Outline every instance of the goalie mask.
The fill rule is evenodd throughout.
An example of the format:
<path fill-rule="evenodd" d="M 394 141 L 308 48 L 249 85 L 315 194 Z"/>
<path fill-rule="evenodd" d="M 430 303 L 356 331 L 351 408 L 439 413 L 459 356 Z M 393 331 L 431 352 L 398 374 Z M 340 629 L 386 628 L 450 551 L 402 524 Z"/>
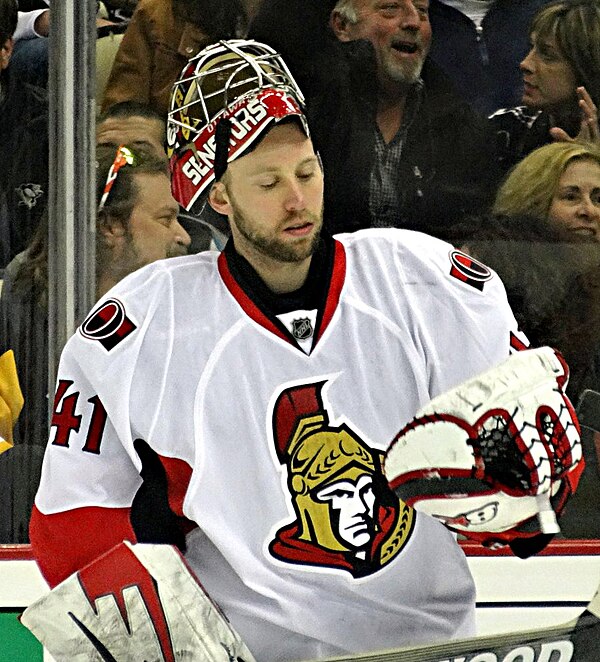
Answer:
<path fill-rule="evenodd" d="M 488 546 L 499 544 L 511 544 L 521 539 L 532 539 L 540 534 L 553 534 L 559 531 L 554 512 L 561 513 L 567 499 L 575 490 L 584 467 L 579 425 L 573 408 L 564 391 L 568 377 L 568 368 L 560 356 L 548 346 L 516 353 L 497 367 L 478 376 L 435 398 L 397 435 L 386 454 L 384 472 L 393 490 L 408 504 L 435 517 L 455 532 Z"/>
<path fill-rule="evenodd" d="M 270 127 L 286 118 L 296 117 L 305 133 L 309 134 L 303 111 L 304 98 L 287 67 L 279 55 L 267 45 L 248 40 L 229 40 L 208 46 L 189 61 L 173 88 L 168 116 L 167 138 L 172 176 L 173 195 L 187 211 L 195 213 L 210 184 L 224 174 L 228 164 L 254 147 Z"/>

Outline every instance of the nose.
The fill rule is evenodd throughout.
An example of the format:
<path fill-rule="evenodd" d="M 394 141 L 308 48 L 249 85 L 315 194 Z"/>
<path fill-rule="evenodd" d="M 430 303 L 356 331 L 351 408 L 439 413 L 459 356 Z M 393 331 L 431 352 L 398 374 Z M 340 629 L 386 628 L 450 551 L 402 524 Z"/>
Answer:
<path fill-rule="evenodd" d="M 403 9 L 400 14 L 400 24 L 402 29 L 418 30 L 420 25 L 420 19 L 419 12 L 411 0 L 406 0 L 403 4 Z"/>
<path fill-rule="evenodd" d="M 533 73 L 533 58 L 532 54 L 534 49 L 531 49 L 526 56 L 520 63 L 520 68 L 521 72 L 526 73 Z"/>
<path fill-rule="evenodd" d="M 287 188 L 285 202 L 284 202 L 286 210 L 290 212 L 305 210 L 305 197 L 301 187 L 300 183 L 296 181 L 292 181 Z"/>
<path fill-rule="evenodd" d="M 189 247 L 191 244 L 191 238 L 188 233 L 177 220 L 174 225 L 175 241 L 179 244 Z"/>
<path fill-rule="evenodd" d="M 590 198 L 592 197 L 586 195 L 586 196 L 582 198 L 577 210 L 577 214 L 580 218 L 589 220 L 591 222 L 598 224 L 600 223 L 600 207 Z"/>

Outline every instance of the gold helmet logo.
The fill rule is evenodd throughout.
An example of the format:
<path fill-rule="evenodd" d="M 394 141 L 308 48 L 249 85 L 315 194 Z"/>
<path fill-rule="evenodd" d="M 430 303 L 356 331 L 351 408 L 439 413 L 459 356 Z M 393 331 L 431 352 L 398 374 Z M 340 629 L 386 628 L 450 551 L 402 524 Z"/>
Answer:
<path fill-rule="evenodd" d="M 292 497 L 296 518 L 293 524 L 280 529 L 270 548 L 272 554 L 282 560 L 346 568 L 355 576 L 369 574 L 394 558 L 408 539 L 413 525 L 414 512 L 389 490 L 380 470 L 380 456 L 346 425 L 331 427 L 321 396 L 324 382 L 284 390 L 276 402 L 273 417 L 274 438 L 279 459 L 287 467 L 289 491 Z"/>

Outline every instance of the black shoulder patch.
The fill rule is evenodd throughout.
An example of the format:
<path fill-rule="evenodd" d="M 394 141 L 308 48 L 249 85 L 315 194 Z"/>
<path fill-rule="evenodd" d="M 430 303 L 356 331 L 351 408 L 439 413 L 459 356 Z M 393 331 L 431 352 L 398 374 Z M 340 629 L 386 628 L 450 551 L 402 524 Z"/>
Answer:
<path fill-rule="evenodd" d="M 103 303 L 101 307 L 95 310 L 88 316 L 79 329 L 81 334 L 87 339 L 99 341 L 107 351 L 111 350 L 129 335 L 136 329 L 136 325 L 127 317 L 123 303 L 116 299 L 108 299 Z"/>
<path fill-rule="evenodd" d="M 450 275 L 460 281 L 480 291 L 483 291 L 485 283 L 492 278 L 492 272 L 488 267 L 466 254 L 457 250 L 452 250 L 449 255 L 451 265 L 450 270 Z"/>

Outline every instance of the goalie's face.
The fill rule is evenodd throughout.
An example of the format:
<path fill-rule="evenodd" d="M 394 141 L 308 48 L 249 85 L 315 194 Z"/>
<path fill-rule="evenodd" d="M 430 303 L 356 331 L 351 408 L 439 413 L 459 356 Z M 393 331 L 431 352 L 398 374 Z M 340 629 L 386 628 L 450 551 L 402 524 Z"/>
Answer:
<path fill-rule="evenodd" d="M 273 128 L 253 151 L 231 163 L 223 179 L 212 186 L 209 201 L 215 210 L 228 216 L 236 250 L 245 257 L 261 272 L 257 263 L 272 271 L 282 264 L 308 264 L 316 246 L 322 226 L 323 175 L 311 141 L 294 121 Z"/>

